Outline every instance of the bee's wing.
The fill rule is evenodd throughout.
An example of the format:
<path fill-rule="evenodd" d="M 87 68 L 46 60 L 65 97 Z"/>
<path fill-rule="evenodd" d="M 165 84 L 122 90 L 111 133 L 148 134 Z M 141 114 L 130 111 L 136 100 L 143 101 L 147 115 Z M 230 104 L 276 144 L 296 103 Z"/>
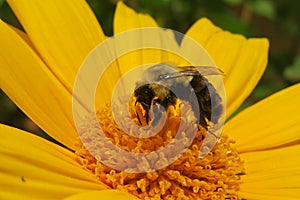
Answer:
<path fill-rule="evenodd" d="M 185 72 L 189 73 L 190 72 L 194 72 L 194 74 L 199 73 L 203 76 L 214 75 L 221 75 L 225 73 L 220 69 L 214 66 L 180 66 L 176 68 L 180 69 L 179 70 L 179 71 L 184 73 Z"/>
<path fill-rule="evenodd" d="M 180 67 L 176 67 L 177 71 L 177 72 L 165 74 L 160 75 L 159 78 L 162 79 L 171 79 L 184 76 L 199 76 L 199 75 L 203 76 L 216 75 L 220 75 L 224 74 L 224 72 L 218 68 L 213 66 L 178 66 Z"/>

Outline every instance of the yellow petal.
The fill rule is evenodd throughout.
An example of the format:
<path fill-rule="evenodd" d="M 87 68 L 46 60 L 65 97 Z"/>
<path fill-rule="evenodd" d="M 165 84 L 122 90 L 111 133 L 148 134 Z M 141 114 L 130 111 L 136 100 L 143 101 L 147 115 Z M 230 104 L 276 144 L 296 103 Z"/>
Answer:
<path fill-rule="evenodd" d="M 72 87 L 77 71 L 84 59 L 93 48 L 104 39 L 104 35 L 93 13 L 84 0 L 78 0 L 74 1 L 70 0 L 64 1 L 59 0 L 47 1 L 34 0 L 30 1 L 24 0 L 9 0 L 8 2 L 19 19 L 34 45 L 39 52 L 43 59 L 51 69 L 51 70 L 67 88 L 70 92 Z"/>
<path fill-rule="evenodd" d="M 128 7 L 121 1 L 119 1 L 116 8 L 114 19 L 114 35 L 115 35 L 122 32 L 133 29 L 145 27 L 156 27 L 158 26 L 154 20 L 153 18 L 146 14 L 141 14 L 137 13 L 132 9 Z"/>
<path fill-rule="evenodd" d="M 58 199 L 81 192 L 92 190 L 99 190 L 108 188 L 103 184 L 98 182 L 96 178 L 88 172 L 84 170 L 76 163 L 74 154 L 70 151 L 34 135 L 5 125 L 0 125 L 0 164 L 0 199 Z"/>
<path fill-rule="evenodd" d="M 166 31 L 162 34 L 155 30 L 147 32 L 147 28 L 159 27 L 158 26 L 154 19 L 150 16 L 146 14 L 137 13 L 132 9 L 128 7 L 121 1 L 119 1 L 116 8 L 114 19 L 114 35 L 127 31 L 135 30 L 136 33 L 135 38 L 129 41 L 122 41 L 124 42 L 120 45 L 126 48 L 126 47 L 135 45 L 131 43 L 140 44 L 139 48 L 143 48 L 142 44 L 149 44 L 144 40 L 152 40 L 152 43 L 161 43 L 161 49 L 166 48 L 170 49 L 178 45 L 174 37 L 170 41 L 170 32 Z M 129 65 L 134 67 L 138 66 L 142 64 L 154 63 L 167 62 L 175 62 L 177 58 L 172 57 L 172 55 L 166 53 L 167 55 L 157 49 L 141 49 L 143 50 L 132 49 L 132 52 L 118 59 L 119 66 L 123 68 Z"/>
<path fill-rule="evenodd" d="M 74 148 L 74 142 L 77 135 L 72 120 L 71 105 L 71 96 L 63 86 L 58 81 L 27 43 L 8 26 L 4 22 L 0 21 L 0 41 L 1 45 L 0 56 L 0 87 L 25 113 L 47 133 L 70 148 Z"/>
<path fill-rule="evenodd" d="M 137 13 L 132 9 L 128 7 L 121 1 L 119 1 L 116 8 L 114 19 L 114 35 L 127 31 L 131 31 L 135 29 L 144 29 L 156 27 L 158 28 L 158 25 L 152 17 L 147 14 Z M 141 40 L 147 38 L 151 38 L 152 42 L 161 44 L 162 49 L 167 48 L 171 49 L 175 46 L 178 46 L 173 31 L 166 29 L 159 28 L 164 31 L 164 35 L 155 30 L 151 32 L 144 31 L 140 31 L 140 37 L 139 35 L 130 42 L 136 42 L 141 44 Z M 159 52 L 159 54 L 155 51 L 154 52 L 146 50 L 146 54 L 144 51 L 144 55 L 135 58 L 135 60 L 143 60 L 136 63 L 142 63 L 144 64 L 156 60 L 160 62 L 166 61 L 173 62 L 177 60 L 172 57 L 168 56 L 160 55 L 163 52 Z M 178 64 L 182 61 L 178 61 L 174 64 Z M 169 39 L 172 38 L 172 40 Z"/>
<path fill-rule="evenodd" d="M 138 44 L 140 50 L 134 49 L 129 54 L 118 59 L 118 62 L 121 68 L 121 72 L 127 66 L 131 64 L 135 67 L 142 64 L 157 63 L 169 62 L 178 65 L 182 65 L 188 63 L 184 60 L 187 58 L 179 52 L 179 45 L 176 40 L 174 33 L 172 30 L 160 28 L 152 17 L 146 14 L 137 13 L 132 9 L 128 7 L 121 1 L 119 1 L 115 12 L 114 21 L 114 34 L 115 36 L 121 33 L 135 31 L 135 34 L 131 41 L 124 41 L 121 45 L 123 49 L 129 46 L 135 46 L 132 43 Z M 153 44 L 152 46 L 156 48 L 149 48 L 149 44 Z"/>
<path fill-rule="evenodd" d="M 34 48 L 35 48 L 32 42 L 26 33 L 25 33 L 21 30 L 13 26 L 9 25 L 11 29 L 15 31 L 30 47 L 35 50 Z"/>
<path fill-rule="evenodd" d="M 115 200 L 137 200 L 137 198 L 133 196 L 128 193 L 119 191 L 117 190 L 104 190 L 100 191 L 94 191 L 90 192 L 82 193 L 68 197 L 63 200 L 76 200 L 89 199 L 93 200 L 94 199 Z"/>
<path fill-rule="evenodd" d="M 256 200 L 284 200 L 282 199 L 287 200 L 299 200 L 299 198 L 294 198 L 283 196 L 281 196 L 273 195 L 271 190 L 267 195 L 261 194 L 256 194 L 244 192 L 241 192 L 241 195 L 247 197 L 247 199 Z"/>
<path fill-rule="evenodd" d="M 299 159 L 300 145 L 293 146 L 271 150 L 245 153 L 241 154 L 241 159 L 245 161 L 246 175 L 242 176 L 241 193 L 243 198 L 248 199 L 257 198 L 261 195 L 267 198 L 259 198 L 260 199 L 300 199 L 300 187 L 299 183 L 300 177 L 300 161 Z"/>
<path fill-rule="evenodd" d="M 267 39 L 246 39 L 242 36 L 237 34 L 232 34 L 215 26 L 207 19 L 203 18 L 196 22 L 187 32 L 187 36 L 192 37 L 206 49 L 214 61 L 217 67 L 221 69 L 225 72 L 224 80 L 227 99 L 227 108 L 226 113 L 228 117 L 236 110 L 252 91 L 261 77 L 267 64 L 267 60 L 269 43 Z M 188 49 L 189 47 L 185 45 L 183 40 L 182 48 Z"/>
<path fill-rule="evenodd" d="M 121 1 L 118 1 L 116 9 L 114 19 L 114 35 L 117 35 L 119 33 L 139 28 L 152 27 L 157 27 L 156 23 L 149 15 L 136 13 L 134 10 L 128 7 Z M 120 68 L 126 68 L 126 69 L 135 67 L 140 65 L 144 63 L 143 60 L 143 55 L 142 50 L 135 51 L 132 49 L 133 52 L 127 53 L 127 55 L 119 58 L 118 61 Z M 142 41 L 144 37 L 149 37 L 149 35 L 144 35 L 137 30 L 136 38 L 130 41 L 122 41 L 122 44 L 116 44 L 120 47 L 129 49 L 128 45 L 129 47 L 133 43 L 142 45 Z M 153 57 L 158 57 L 158 61 L 160 59 L 159 55 L 154 54 Z"/>
<path fill-rule="evenodd" d="M 214 25 L 206 18 L 202 18 L 197 21 L 190 27 L 186 33 L 186 36 L 191 38 L 195 40 L 197 42 L 204 47 L 212 36 L 213 35 L 222 31 L 222 29 Z M 182 42 L 182 49 L 186 50 L 184 51 L 189 51 L 192 56 L 193 54 L 193 49 L 191 45 L 191 43 L 186 43 L 186 39 L 184 38 Z M 197 55 L 193 55 L 196 57 L 197 57 Z"/>
<path fill-rule="evenodd" d="M 114 37 L 104 42 L 111 41 L 104 53 L 97 52 L 96 54 L 92 53 L 90 55 L 94 54 L 94 58 L 91 59 L 100 66 L 106 66 L 98 62 L 100 56 L 103 59 L 111 59 L 115 61 L 107 70 L 99 83 L 97 106 L 105 104 L 109 102 L 112 91 L 118 80 L 125 74 L 136 67 L 153 65 L 158 63 L 171 62 L 175 64 L 182 63 L 184 59 L 180 58 L 179 47 L 174 37 L 170 32 L 157 27 L 157 25 L 151 17 L 147 15 L 137 13 L 120 1 L 117 6 L 114 19 Z M 138 70 L 130 73 L 131 80 L 137 81 L 142 70 Z M 124 87 L 128 91 L 132 88 Z M 104 97 L 104 92 L 108 98 Z"/>
<path fill-rule="evenodd" d="M 112 38 L 107 39 L 102 45 L 106 47 L 95 48 L 84 64 L 82 69 L 90 70 L 85 74 L 91 74 L 86 82 L 78 85 L 86 85 L 92 80 L 97 79 L 92 82 L 97 82 L 100 76 L 100 67 L 104 71 L 99 82 L 99 85 L 97 94 L 97 106 L 105 104 L 110 101 L 110 98 L 114 87 L 122 76 L 122 85 L 126 94 L 133 91 L 136 81 L 140 78 L 145 66 L 153 65 L 158 63 L 169 62 L 176 63 L 182 60 L 185 60 L 180 57 L 180 48 L 175 42 L 174 38 L 170 38 L 169 34 L 158 28 L 151 29 L 136 29 L 116 35 Z M 89 90 L 93 90 L 91 86 L 86 86 Z M 78 80 L 85 80 L 79 76 Z M 127 84 L 128 81 L 134 84 Z M 82 96 L 87 97 L 87 95 L 79 95 Z M 86 88 L 81 91 L 85 92 Z M 93 73 L 91 69 L 95 69 Z M 140 40 L 135 39 L 140 37 Z"/>
<path fill-rule="evenodd" d="M 228 134 L 238 142 L 236 144 L 239 152 L 257 151 L 262 149 L 277 148 L 284 145 L 298 141 L 300 138 L 300 117 L 299 113 L 300 91 L 300 84 L 298 84 L 276 93 L 273 95 L 246 109 L 225 124 L 223 132 Z"/>
<path fill-rule="evenodd" d="M 264 72 L 267 65 L 269 42 L 265 39 L 248 39 L 242 46 L 239 51 L 238 58 L 233 62 L 227 64 L 232 67 L 228 70 L 228 75 L 225 75 L 225 85 L 227 100 L 227 108 L 226 112 L 228 117 L 240 106 L 253 90 L 257 84 L 261 77 Z M 218 57 L 218 53 L 214 54 L 210 52 L 216 52 L 215 49 L 218 44 L 215 44 L 209 47 L 208 48 L 210 53 L 218 66 L 218 63 L 225 66 L 227 63 L 226 59 L 223 60 Z M 225 45 L 230 45 L 230 42 Z M 210 50 L 211 47 L 215 50 Z"/>

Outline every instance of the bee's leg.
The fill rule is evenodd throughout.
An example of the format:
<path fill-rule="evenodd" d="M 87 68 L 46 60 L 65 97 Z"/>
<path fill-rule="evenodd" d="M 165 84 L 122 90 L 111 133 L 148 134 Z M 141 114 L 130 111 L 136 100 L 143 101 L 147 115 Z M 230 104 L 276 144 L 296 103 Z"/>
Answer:
<path fill-rule="evenodd" d="M 135 111 L 136 115 L 140 125 L 142 125 L 142 123 L 138 112 L 137 111 L 136 109 Z M 137 106 L 137 102 L 138 104 L 139 102 L 140 101 L 136 100 L 134 105 Z"/>
<path fill-rule="evenodd" d="M 136 111 L 136 115 L 140 125 L 142 125 L 142 123 L 138 113 Z"/>
<path fill-rule="evenodd" d="M 149 104 L 145 102 L 141 102 L 141 104 L 143 108 L 145 111 L 145 115 L 143 116 L 146 120 L 146 124 L 149 124 L 149 112 L 151 105 L 151 103 Z"/>
<path fill-rule="evenodd" d="M 154 103 L 152 109 L 153 113 L 154 117 L 153 115 L 153 120 L 151 124 L 152 127 L 156 126 L 160 120 L 162 116 L 162 109 L 161 111 L 160 107 L 158 103 L 155 104 Z"/>
<path fill-rule="evenodd" d="M 137 111 L 137 107 L 136 108 L 135 112 L 140 125 L 142 126 L 143 124 L 141 117 L 143 117 L 145 120 L 146 124 L 149 124 L 149 115 L 150 105 L 146 104 L 148 103 L 142 102 L 137 100 L 135 103 L 135 104 L 136 107 L 139 102 L 140 105 L 137 106 L 139 106 L 143 106 L 142 107 L 145 112 L 145 113 L 144 115 L 141 109 L 138 109 Z M 141 107 L 138 107 L 139 108 Z"/>
<path fill-rule="evenodd" d="M 161 103 L 161 104 L 165 109 L 166 111 L 170 105 L 173 105 L 173 107 L 176 103 L 176 99 L 177 99 L 174 93 L 171 92 L 171 93 L 166 96 Z"/>
<path fill-rule="evenodd" d="M 200 112 L 200 118 L 199 125 L 200 125 L 207 130 L 208 130 L 208 125 L 206 121 L 204 116 L 203 115 L 202 116 Z"/>
<path fill-rule="evenodd" d="M 208 129 L 208 133 L 215 137 L 215 139 L 219 139 L 219 137 L 211 131 L 209 130 Z"/>
<path fill-rule="evenodd" d="M 146 124 L 150 123 L 149 122 L 149 108 L 148 107 L 145 109 L 146 113 L 145 111 L 145 116 L 144 116 L 146 120 Z"/>
<path fill-rule="evenodd" d="M 161 119 L 163 115 L 163 112 L 167 111 L 168 107 L 171 105 L 175 105 L 176 101 L 176 99 L 175 95 L 169 94 L 163 100 L 159 99 L 154 100 L 153 103 L 152 108 L 153 116 L 153 120 L 151 124 L 151 127 L 153 127 L 157 125 Z"/>

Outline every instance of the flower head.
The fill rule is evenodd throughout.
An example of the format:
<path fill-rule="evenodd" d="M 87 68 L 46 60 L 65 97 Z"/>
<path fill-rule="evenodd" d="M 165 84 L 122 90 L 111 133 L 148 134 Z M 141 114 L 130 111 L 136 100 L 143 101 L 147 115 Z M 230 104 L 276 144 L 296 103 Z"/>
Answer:
<path fill-rule="evenodd" d="M 186 136 L 189 131 L 195 130 L 196 134 L 192 144 L 169 165 L 144 173 L 133 173 L 117 170 L 100 162 L 86 148 L 79 139 L 72 112 L 72 99 L 79 102 L 83 110 L 88 108 L 77 95 L 73 98 L 72 93 L 77 74 L 82 63 L 91 50 L 106 39 L 97 21 L 85 1 L 34 1 L 8 0 L 10 5 L 24 27 L 25 33 L 0 21 L 0 42 L 3 49 L 0 53 L 0 85 L 4 92 L 37 124 L 46 132 L 68 148 L 65 148 L 23 131 L 3 125 L 0 126 L 0 159 L 2 164 L 0 168 L 1 185 L 0 198 L 7 199 L 25 198 L 32 199 L 83 199 L 87 198 L 124 199 L 264 199 L 296 199 L 300 197 L 299 186 L 299 162 L 297 156 L 300 149 L 299 142 L 300 116 L 296 113 L 300 96 L 299 84 L 277 93 L 240 113 L 225 123 L 223 133 L 212 150 L 205 158 L 198 157 L 199 148 L 209 133 L 204 127 L 194 126 L 196 119 L 190 104 L 184 101 L 167 110 L 162 117 L 166 122 L 158 134 L 148 139 L 135 138 L 127 135 L 116 125 L 112 113 L 113 106 L 101 95 L 97 98 L 97 121 L 91 120 L 87 114 L 81 127 L 85 141 L 98 145 L 89 135 L 95 131 L 95 123 L 99 122 L 107 138 L 120 148 L 130 152 L 151 152 L 169 144 L 181 123 L 181 144 L 188 144 Z M 185 34 L 204 47 L 217 66 L 227 75 L 223 77 L 227 99 L 226 113 L 229 117 L 241 104 L 256 85 L 265 69 L 267 63 L 268 45 L 267 39 L 259 38 L 247 39 L 240 35 L 232 34 L 215 26 L 207 18 L 199 19 Z M 120 76 L 135 66 L 156 61 L 162 62 L 185 63 L 179 56 L 159 51 L 145 51 L 132 52 L 118 59 L 107 72 L 107 76 L 99 85 L 101 94 L 109 94 Z M 119 1 L 114 20 L 114 35 L 137 28 L 157 27 L 156 23 L 150 16 L 137 13 Z M 150 154 L 141 165 L 135 166 L 135 158 L 112 157 L 116 153 L 109 148 L 105 151 L 110 164 L 121 161 L 127 166 L 142 168 L 164 165 L 166 154 Z M 142 109 L 121 120 L 124 127 L 133 132 L 146 135 L 152 133 L 128 124 L 134 120 L 138 123 L 137 115 L 146 111 Z M 196 60 L 205 56 L 194 53 L 194 46 L 184 40 L 179 46 L 175 40 L 167 44 L 189 55 Z M 158 41 L 171 33 L 167 31 L 160 35 L 156 35 Z M 144 39 L 142 35 L 131 42 L 139 44 Z M 134 103 L 129 103 L 130 110 L 136 109 Z M 119 112 L 125 112 L 121 105 Z"/>

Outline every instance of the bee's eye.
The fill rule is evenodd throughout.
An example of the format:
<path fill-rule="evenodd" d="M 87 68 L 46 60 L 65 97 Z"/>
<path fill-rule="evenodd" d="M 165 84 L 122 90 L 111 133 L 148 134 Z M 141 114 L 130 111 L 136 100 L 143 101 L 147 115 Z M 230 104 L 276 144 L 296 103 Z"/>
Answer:
<path fill-rule="evenodd" d="M 149 94 L 150 92 L 150 91 L 147 87 L 144 91 L 145 94 Z"/>

